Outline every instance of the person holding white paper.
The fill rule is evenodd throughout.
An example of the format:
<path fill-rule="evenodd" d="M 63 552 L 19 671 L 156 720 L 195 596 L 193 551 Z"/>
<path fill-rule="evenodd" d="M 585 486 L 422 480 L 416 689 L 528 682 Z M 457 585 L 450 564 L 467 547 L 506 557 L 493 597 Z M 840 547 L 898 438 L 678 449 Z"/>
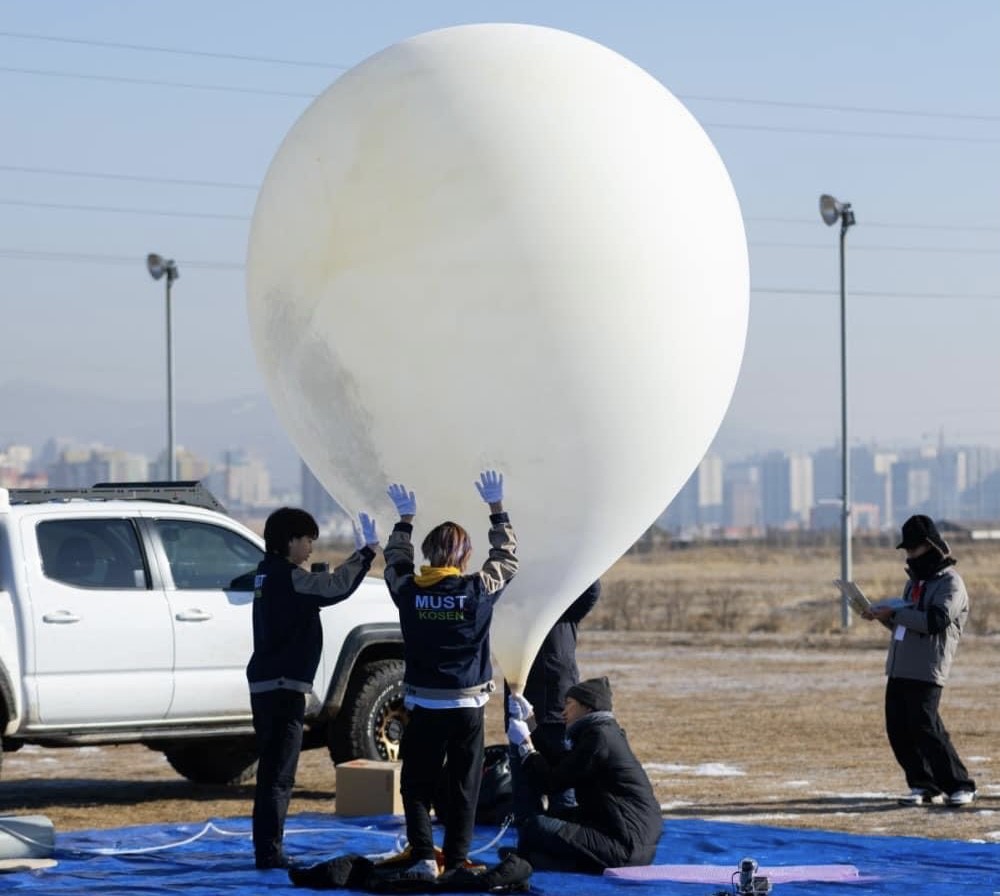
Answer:
<path fill-rule="evenodd" d="M 885 721 L 890 745 L 911 790 L 899 800 L 904 805 L 918 805 L 939 802 L 943 797 L 949 806 L 969 805 L 976 798 L 976 785 L 962 762 L 939 715 L 939 704 L 969 613 L 969 601 L 965 585 L 955 568 L 956 561 L 930 516 L 918 515 L 910 517 L 902 526 L 902 539 L 896 548 L 906 550 L 908 580 L 904 588 L 902 606 L 891 604 L 874 605 L 861 614 L 864 619 L 879 621 L 892 631 L 886 664 Z"/>

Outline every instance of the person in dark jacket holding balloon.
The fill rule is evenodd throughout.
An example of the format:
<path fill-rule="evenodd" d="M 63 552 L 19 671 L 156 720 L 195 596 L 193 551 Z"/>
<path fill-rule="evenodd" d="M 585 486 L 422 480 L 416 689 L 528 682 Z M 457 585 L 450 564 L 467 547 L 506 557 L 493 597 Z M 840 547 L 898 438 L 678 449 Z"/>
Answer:
<path fill-rule="evenodd" d="M 595 606 L 601 594 L 601 585 L 599 579 L 589 586 L 562 614 L 546 635 L 529 670 L 521 695 L 513 695 L 507 687 L 507 724 L 512 712 L 521 719 L 533 714 L 536 726 L 532 731 L 532 742 L 536 750 L 551 764 L 555 764 L 568 750 L 565 742 L 566 726 L 563 716 L 565 696 L 569 688 L 579 682 L 579 672 L 576 659 L 577 636 L 579 624 Z M 523 786 L 520 780 L 520 765 L 512 754 L 511 767 L 513 782 L 513 809 L 516 824 L 527 815 L 539 813 L 543 808 L 540 794 L 533 788 Z M 558 816 L 564 809 L 571 809 L 576 805 L 573 789 L 547 795 L 547 812 Z"/>
<path fill-rule="evenodd" d="M 612 693 L 607 677 L 583 680 L 567 690 L 564 711 L 568 752 L 552 764 L 533 747 L 528 721 L 511 717 L 507 732 L 510 743 L 516 746 L 525 780 L 542 792 L 551 793 L 574 788 L 577 806 L 569 817 L 558 818 L 541 814 L 531 816 L 520 824 L 517 853 L 536 869 L 600 874 L 605 868 L 644 865 L 652 862 L 662 831 L 662 813 L 646 773 L 632 751 L 612 711 Z"/>
<path fill-rule="evenodd" d="M 385 546 L 385 581 L 399 613 L 404 643 L 404 704 L 411 714 L 401 742 L 401 791 L 412 862 L 399 876 L 417 882 L 433 882 L 438 876 L 430 814 L 439 776 L 445 767 L 447 808 L 443 852 L 444 872 L 449 875 L 465 865 L 470 850 L 484 757 L 484 707 L 494 689 L 490 650 L 490 634 L 494 605 L 517 571 L 516 538 L 503 504 L 503 475 L 488 469 L 475 485 L 490 512 L 489 555 L 478 572 L 464 573 L 473 548 L 466 529 L 449 520 L 434 527 L 422 541 L 421 550 L 428 563 L 416 573 L 411 537 L 416 506 L 415 495 L 400 484 L 392 484 L 387 491 L 400 516 Z"/>
<path fill-rule="evenodd" d="M 284 825 L 302 743 L 306 695 L 310 694 L 323 647 L 320 609 L 343 601 L 357 590 L 371 566 L 378 543 L 375 522 L 362 512 L 359 527 L 355 527 L 355 552 L 332 572 L 314 573 L 303 570 L 319 532 L 316 521 L 305 509 L 284 507 L 272 512 L 264 524 L 265 555 L 256 570 L 252 616 L 253 652 L 247 667 L 253 723 L 259 757 L 253 811 L 253 842 L 257 869 L 287 868 L 290 863 L 282 848 Z"/>

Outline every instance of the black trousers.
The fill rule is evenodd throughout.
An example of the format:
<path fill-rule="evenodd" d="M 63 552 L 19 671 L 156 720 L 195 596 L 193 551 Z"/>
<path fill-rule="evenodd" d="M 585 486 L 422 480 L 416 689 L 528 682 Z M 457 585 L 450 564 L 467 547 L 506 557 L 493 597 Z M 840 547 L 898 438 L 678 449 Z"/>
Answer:
<path fill-rule="evenodd" d="M 401 743 L 401 793 L 405 814 L 408 840 L 414 860 L 434 858 L 431 811 L 435 788 L 446 758 L 447 806 L 443 854 L 446 868 L 457 867 L 469 856 L 484 760 L 484 709 L 480 707 L 429 709 L 418 706 L 412 710 Z"/>
<path fill-rule="evenodd" d="M 282 689 L 251 695 L 251 705 L 259 759 L 258 763 L 253 811 L 253 842 L 257 859 L 273 859 L 281 854 L 284 826 L 302 744 L 305 697 L 302 693 Z"/>
<path fill-rule="evenodd" d="M 939 714 L 939 708 L 943 687 L 928 682 L 897 678 L 888 678 L 885 695 L 885 715 L 887 736 L 896 759 L 903 770 L 909 787 L 923 789 L 934 795 L 941 793 L 950 794 L 960 790 L 975 790 L 976 786 L 954 748 Z"/>

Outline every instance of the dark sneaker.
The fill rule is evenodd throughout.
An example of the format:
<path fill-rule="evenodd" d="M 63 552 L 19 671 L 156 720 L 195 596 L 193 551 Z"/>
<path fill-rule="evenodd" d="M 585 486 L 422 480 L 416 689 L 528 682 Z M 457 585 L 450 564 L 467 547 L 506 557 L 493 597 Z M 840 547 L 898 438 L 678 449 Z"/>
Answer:
<path fill-rule="evenodd" d="M 257 870 L 286 869 L 294 868 L 294 864 L 284 852 L 275 854 L 269 855 L 259 855 L 255 856 L 255 866 Z"/>

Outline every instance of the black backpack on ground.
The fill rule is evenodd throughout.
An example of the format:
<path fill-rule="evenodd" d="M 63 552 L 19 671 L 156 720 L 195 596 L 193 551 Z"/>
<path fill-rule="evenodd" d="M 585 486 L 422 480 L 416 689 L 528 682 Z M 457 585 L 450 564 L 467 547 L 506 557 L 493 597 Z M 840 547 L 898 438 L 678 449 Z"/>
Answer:
<path fill-rule="evenodd" d="M 484 825 L 499 825 L 513 811 L 513 787 L 508 744 L 489 745 L 485 748 L 483 773 L 476 812 L 476 823 Z M 447 823 L 446 814 L 446 778 L 443 773 L 439 780 L 434 802 L 434 814 L 440 822 Z"/>

